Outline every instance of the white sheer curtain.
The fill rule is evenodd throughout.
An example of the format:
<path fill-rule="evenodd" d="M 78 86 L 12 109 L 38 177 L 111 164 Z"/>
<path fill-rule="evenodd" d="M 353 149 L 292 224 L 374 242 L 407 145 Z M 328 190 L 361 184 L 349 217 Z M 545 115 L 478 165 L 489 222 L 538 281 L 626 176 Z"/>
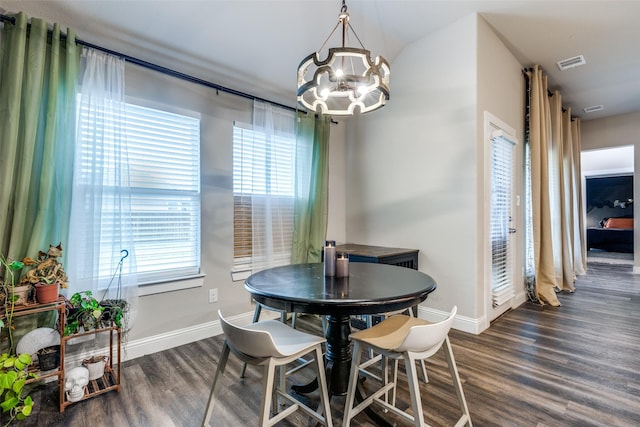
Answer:
<path fill-rule="evenodd" d="M 81 87 L 78 102 L 79 107 L 76 152 L 75 152 L 68 267 L 69 283 L 68 295 L 89 289 L 97 300 L 114 299 L 125 299 L 128 303 L 127 327 L 131 327 L 137 311 L 138 292 L 135 249 L 133 245 L 127 146 L 124 123 L 125 114 L 124 74 L 125 60 L 88 48 L 82 48 L 80 75 Z"/>
<path fill-rule="evenodd" d="M 252 164 L 251 178 L 253 191 L 251 198 L 252 214 L 252 269 L 254 273 L 266 268 L 290 263 L 293 234 L 294 185 L 295 161 L 295 113 L 260 101 L 254 101 L 253 112 L 253 129 L 257 136 L 264 138 L 264 150 L 254 150 Z"/>

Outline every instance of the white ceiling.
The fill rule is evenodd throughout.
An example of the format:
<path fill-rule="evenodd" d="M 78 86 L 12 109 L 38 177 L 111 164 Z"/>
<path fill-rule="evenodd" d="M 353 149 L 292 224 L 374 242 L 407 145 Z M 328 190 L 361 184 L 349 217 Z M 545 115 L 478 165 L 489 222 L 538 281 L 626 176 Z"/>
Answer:
<path fill-rule="evenodd" d="M 301 58 L 320 48 L 336 23 L 341 4 L 340 0 L 211 0 L 207 1 L 175 0 L 138 1 L 130 0 L 0 0 L 0 13 L 23 10 L 30 16 L 41 17 L 73 28 L 80 39 L 225 86 L 291 106 L 295 106 L 296 70 Z M 561 90 L 565 106 L 571 107 L 573 115 L 584 120 L 640 111 L 640 1 L 531 0 L 474 1 L 450 0 L 348 0 L 347 4 L 353 26 L 366 48 L 387 58 L 392 64 L 391 85 L 393 103 L 393 60 L 405 46 L 471 13 L 477 12 L 485 18 L 523 66 L 540 64 L 548 75 L 551 88 Z M 587 65 L 563 72 L 558 71 L 556 61 L 584 54 Z M 583 108 L 600 104 L 604 106 L 603 111 L 585 114 Z"/>

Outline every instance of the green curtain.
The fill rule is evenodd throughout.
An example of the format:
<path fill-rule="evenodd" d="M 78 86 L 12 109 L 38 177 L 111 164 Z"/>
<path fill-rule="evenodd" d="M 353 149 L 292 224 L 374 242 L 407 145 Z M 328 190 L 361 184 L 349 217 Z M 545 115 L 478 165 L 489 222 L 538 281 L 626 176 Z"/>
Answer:
<path fill-rule="evenodd" d="M 329 141 L 331 117 L 322 115 L 316 117 L 312 114 L 305 114 L 298 111 L 296 142 L 296 167 L 294 215 L 294 227 L 292 253 L 292 263 L 320 262 L 323 244 L 326 236 L 328 208 Z"/>
<path fill-rule="evenodd" d="M 72 167 L 75 136 L 75 102 L 80 50 L 76 47 L 75 34 L 69 29 L 65 39 L 58 24 L 54 24 L 49 34 L 46 21 L 33 18 L 29 29 L 26 14 L 15 14 L 16 24 L 4 23 L 0 43 L 0 251 L 10 260 L 37 256 L 38 250 L 47 250 L 50 244 L 67 243 L 71 200 Z"/>

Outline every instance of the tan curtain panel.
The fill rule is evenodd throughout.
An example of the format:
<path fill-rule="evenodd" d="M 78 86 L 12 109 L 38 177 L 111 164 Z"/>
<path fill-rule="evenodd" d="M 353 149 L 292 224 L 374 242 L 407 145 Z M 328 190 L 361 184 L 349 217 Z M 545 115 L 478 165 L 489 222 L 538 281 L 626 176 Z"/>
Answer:
<path fill-rule="evenodd" d="M 576 275 L 584 273 L 584 237 L 581 214 L 580 137 L 579 122 L 572 121 L 570 109 L 563 109 L 561 94 L 557 91 L 550 93 L 547 78 L 538 65 L 526 72 L 529 84 L 529 96 L 528 145 L 530 157 L 530 203 L 531 223 L 532 253 L 535 272 L 535 296 L 540 303 L 560 306 L 555 291 L 564 291 L 573 292 Z"/>
<path fill-rule="evenodd" d="M 586 267 L 587 253 L 585 232 L 586 228 L 583 212 L 585 212 L 584 208 L 582 190 L 581 157 L 581 146 L 580 119 L 574 118 L 571 122 L 571 126 L 573 157 L 574 166 L 573 171 L 573 191 L 577 202 L 574 206 L 574 214 L 576 219 L 574 222 L 574 266 L 576 274 L 581 275 L 586 274 Z"/>

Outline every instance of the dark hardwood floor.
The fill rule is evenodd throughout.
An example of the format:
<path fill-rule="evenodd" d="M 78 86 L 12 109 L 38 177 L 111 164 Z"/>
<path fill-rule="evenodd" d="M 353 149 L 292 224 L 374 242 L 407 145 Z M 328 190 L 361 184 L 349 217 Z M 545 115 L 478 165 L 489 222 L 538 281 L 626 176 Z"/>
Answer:
<path fill-rule="evenodd" d="M 450 336 L 474 426 L 640 426 L 640 275 L 633 275 L 629 265 L 589 264 L 587 275 L 578 278 L 575 294 L 560 294 L 561 307 L 543 307 L 527 303 L 497 319 L 488 330 L 478 336 L 453 330 Z M 111 392 L 68 407 L 63 414 L 58 412 L 57 391 L 54 384 L 40 386 L 31 393 L 36 402 L 34 413 L 22 426 L 200 426 L 223 339 L 219 336 L 132 360 L 123 364 L 123 389 L 121 393 Z M 245 381 L 239 380 L 240 362 L 231 358 L 220 391 L 221 404 L 216 407 L 214 418 L 218 426 L 256 426 L 260 397 L 260 377 L 257 370 L 249 368 Z M 435 426 L 451 425 L 458 418 L 458 409 L 443 354 L 441 350 L 427 365 L 430 383 L 421 385 L 427 422 Z M 332 403 L 333 424 L 340 427 L 344 397 L 333 397 Z M 277 424 L 281 426 L 305 426 L 306 418 L 295 417 Z M 352 425 L 367 426 L 375 425 L 364 415 L 360 415 Z M 296 373 L 295 381 L 305 381 L 312 371 Z M 402 385 L 399 392 L 406 406 L 408 397 L 406 385 Z M 302 316 L 309 321 L 300 323 L 316 330 L 319 326 Z M 319 397 L 312 393 L 308 398 L 317 403 Z"/>

